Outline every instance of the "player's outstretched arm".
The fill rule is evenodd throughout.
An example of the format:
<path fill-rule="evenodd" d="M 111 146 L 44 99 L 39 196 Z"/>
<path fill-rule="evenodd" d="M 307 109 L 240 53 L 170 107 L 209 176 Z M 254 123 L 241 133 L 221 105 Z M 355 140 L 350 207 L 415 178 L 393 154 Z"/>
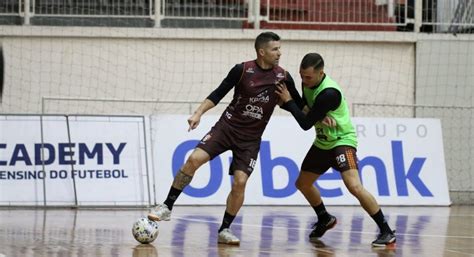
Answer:
<path fill-rule="evenodd" d="M 286 109 L 290 111 L 302 129 L 307 130 L 311 128 L 316 122 L 321 121 L 326 125 L 332 127 L 337 126 L 336 121 L 332 118 L 326 115 L 331 110 L 335 110 L 340 103 L 341 99 L 341 94 L 336 90 L 330 89 L 326 89 L 322 91 L 320 95 L 316 98 L 315 105 L 307 111 L 301 110 L 295 103 L 285 85 L 281 83 L 277 85 L 277 89 L 278 88 L 276 92 L 280 97 L 286 107 Z"/>
<path fill-rule="evenodd" d="M 306 104 L 304 99 L 300 96 L 297 90 L 293 79 L 289 73 L 285 73 L 287 74 L 286 80 L 278 82 L 276 85 L 281 84 L 285 86 L 289 93 L 290 98 L 294 101 L 298 107 L 298 108 L 302 109 L 304 108 Z M 279 103 L 280 107 L 285 110 L 289 111 L 284 104 Z"/>
<path fill-rule="evenodd" d="M 199 125 L 201 117 L 204 113 L 218 104 L 222 99 L 235 85 L 239 83 L 240 78 L 243 71 L 243 64 L 236 64 L 230 71 L 227 76 L 215 90 L 205 99 L 188 120 L 189 127 L 188 131 L 195 129 Z"/>
<path fill-rule="evenodd" d="M 278 94 L 283 104 L 282 108 L 289 111 L 293 116 L 296 120 L 302 129 L 307 130 L 311 128 L 314 124 L 314 121 L 313 123 L 308 119 L 307 119 L 306 115 L 297 105 L 293 99 L 285 84 L 280 82 L 277 86 L 276 94 Z"/>

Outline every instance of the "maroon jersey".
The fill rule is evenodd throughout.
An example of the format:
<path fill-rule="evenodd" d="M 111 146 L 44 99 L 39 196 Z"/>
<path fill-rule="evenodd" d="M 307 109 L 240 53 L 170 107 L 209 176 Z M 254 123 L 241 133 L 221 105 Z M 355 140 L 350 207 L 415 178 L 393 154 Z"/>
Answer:
<path fill-rule="evenodd" d="M 254 60 L 243 63 L 243 71 L 239 82 L 235 85 L 235 89 L 233 99 L 220 118 L 219 122 L 224 122 L 236 130 L 235 132 L 250 140 L 255 139 L 260 139 L 280 97 L 275 93 L 276 87 L 276 83 L 282 81 L 286 81 L 286 71 L 278 65 L 271 69 L 265 70 L 261 69 Z"/>

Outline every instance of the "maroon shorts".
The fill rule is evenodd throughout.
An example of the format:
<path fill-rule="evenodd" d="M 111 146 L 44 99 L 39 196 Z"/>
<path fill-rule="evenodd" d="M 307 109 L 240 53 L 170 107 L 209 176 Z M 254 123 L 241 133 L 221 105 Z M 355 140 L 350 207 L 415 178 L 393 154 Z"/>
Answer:
<path fill-rule="evenodd" d="M 233 175 L 235 170 L 241 170 L 250 175 L 253 171 L 256 162 L 260 147 L 261 139 L 247 141 L 240 136 L 233 132 L 235 128 L 232 128 L 223 122 L 217 122 L 205 136 L 200 141 L 197 146 L 208 153 L 211 159 L 228 150 L 232 150 L 232 162 L 229 168 L 229 174 Z"/>
<path fill-rule="evenodd" d="M 318 174 L 323 174 L 331 167 L 341 172 L 352 169 L 358 169 L 356 151 L 355 147 L 347 146 L 339 146 L 329 150 L 324 150 L 312 145 L 307 154 L 301 166 L 301 170 L 306 171 L 312 172 Z"/>

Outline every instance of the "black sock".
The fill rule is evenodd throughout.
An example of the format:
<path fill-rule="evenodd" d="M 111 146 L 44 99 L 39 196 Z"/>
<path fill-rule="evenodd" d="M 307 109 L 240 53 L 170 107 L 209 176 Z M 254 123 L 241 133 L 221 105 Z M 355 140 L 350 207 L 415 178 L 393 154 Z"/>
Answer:
<path fill-rule="evenodd" d="M 166 204 L 170 211 L 171 210 L 172 210 L 174 204 L 180 194 L 181 194 L 182 190 L 177 189 L 172 186 L 170 189 L 169 193 L 165 201 L 164 200 L 164 204 Z"/>
<path fill-rule="evenodd" d="M 317 206 L 312 206 L 318 217 L 318 221 L 325 221 L 329 219 L 329 213 L 327 211 L 323 202 Z"/>
<path fill-rule="evenodd" d="M 218 231 L 219 233 L 224 229 L 229 228 L 231 224 L 236 216 L 234 216 L 230 214 L 226 211 L 223 218 L 222 224 Z"/>
<path fill-rule="evenodd" d="M 392 232 L 391 228 L 390 227 L 384 217 L 384 215 L 381 209 L 379 209 L 379 211 L 373 215 L 371 215 L 371 216 L 376 223 L 379 228 L 381 232 Z"/>

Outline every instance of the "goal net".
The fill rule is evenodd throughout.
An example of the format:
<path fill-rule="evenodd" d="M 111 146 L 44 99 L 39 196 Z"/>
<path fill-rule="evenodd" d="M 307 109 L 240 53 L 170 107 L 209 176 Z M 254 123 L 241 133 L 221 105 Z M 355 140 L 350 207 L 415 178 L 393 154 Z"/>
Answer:
<path fill-rule="evenodd" d="M 209 93 L 215 89 L 235 64 L 255 58 L 254 39 L 261 31 L 272 30 L 282 37 L 282 58 L 280 64 L 288 70 L 299 88 L 298 64 L 305 53 L 317 51 L 324 57 L 328 74 L 342 86 L 354 117 L 410 117 L 437 118 L 442 121 L 445 156 L 452 202 L 459 203 L 472 202 L 474 192 L 473 123 L 474 39 L 472 33 L 472 2 L 459 0 L 437 5 L 431 0 L 415 7 L 414 1 L 372 0 L 355 1 L 213 0 L 200 1 L 186 0 L 124 0 L 116 1 L 94 0 L 30 0 L 31 8 L 23 11 L 22 0 L 7 0 L 0 3 L 0 31 L 3 56 L 3 83 L 0 89 L 0 113 L 7 114 L 141 115 L 170 114 L 190 114 Z M 230 92 L 210 113 L 219 115 L 233 96 Z M 289 115 L 277 109 L 277 115 Z"/>

